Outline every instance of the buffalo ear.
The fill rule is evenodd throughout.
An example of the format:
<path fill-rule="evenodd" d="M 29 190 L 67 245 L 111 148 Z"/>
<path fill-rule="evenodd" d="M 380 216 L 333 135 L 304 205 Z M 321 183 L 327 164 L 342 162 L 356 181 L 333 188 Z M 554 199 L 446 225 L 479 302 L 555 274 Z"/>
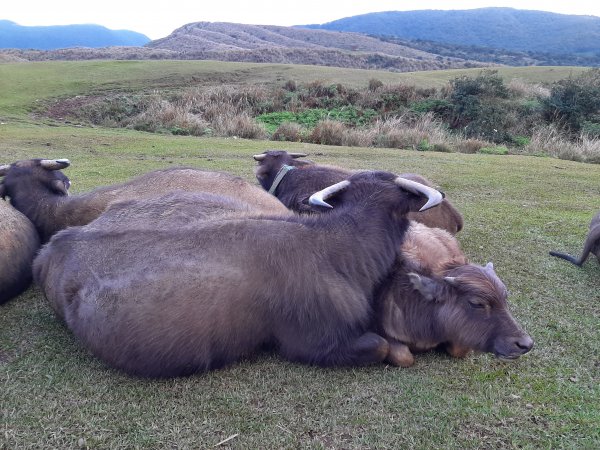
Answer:
<path fill-rule="evenodd" d="M 417 274 L 417 273 L 412 272 L 407 274 L 414 289 L 418 291 L 426 300 L 431 301 L 435 300 L 436 286 L 435 281 L 428 277 Z"/>
<path fill-rule="evenodd" d="M 488 262 L 485 266 L 484 269 L 489 272 L 494 273 L 494 267 L 492 262 Z"/>
<path fill-rule="evenodd" d="M 69 195 L 67 187 L 63 181 L 61 180 L 54 180 L 51 182 L 51 186 L 52 190 L 60 194 L 67 196 Z"/>

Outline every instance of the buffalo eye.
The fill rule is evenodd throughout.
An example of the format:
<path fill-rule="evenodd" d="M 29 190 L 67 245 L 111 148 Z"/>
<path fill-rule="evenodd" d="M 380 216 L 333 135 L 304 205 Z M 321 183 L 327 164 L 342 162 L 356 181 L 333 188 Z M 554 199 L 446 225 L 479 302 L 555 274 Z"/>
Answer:
<path fill-rule="evenodd" d="M 471 307 L 475 309 L 483 309 L 487 306 L 483 303 L 482 303 L 475 301 L 468 301 L 468 302 L 470 306 Z"/>

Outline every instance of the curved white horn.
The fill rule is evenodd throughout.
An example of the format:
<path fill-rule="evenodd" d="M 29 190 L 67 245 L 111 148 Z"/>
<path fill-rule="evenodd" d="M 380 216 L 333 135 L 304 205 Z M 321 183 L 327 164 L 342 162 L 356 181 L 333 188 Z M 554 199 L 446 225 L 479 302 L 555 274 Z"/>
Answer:
<path fill-rule="evenodd" d="M 296 153 L 288 152 L 288 155 L 295 159 L 297 158 L 304 157 L 308 156 L 308 154 L 304 153 Z"/>
<path fill-rule="evenodd" d="M 10 169 L 10 165 L 6 164 L 2 165 L 0 165 L 0 176 L 3 176 L 7 174 L 9 169 Z"/>
<path fill-rule="evenodd" d="M 450 285 L 455 286 L 458 284 L 457 279 L 457 277 L 453 277 L 448 276 L 444 277 L 444 280 L 450 284 Z"/>
<path fill-rule="evenodd" d="M 443 195 L 437 190 L 423 184 L 410 180 L 401 177 L 397 177 L 394 181 L 396 184 L 405 189 L 416 194 L 425 196 L 429 199 L 424 206 L 420 208 L 420 212 L 424 211 L 441 203 L 443 199 Z"/>
<path fill-rule="evenodd" d="M 44 168 L 50 170 L 58 170 L 63 169 L 70 166 L 70 162 L 68 159 L 64 159 L 48 160 L 44 159 L 40 161 L 40 165 Z"/>
<path fill-rule="evenodd" d="M 265 159 L 267 155 L 263 153 L 264 154 L 259 154 L 253 155 L 254 160 L 259 161 L 261 161 Z"/>
<path fill-rule="evenodd" d="M 333 195 L 338 192 L 346 188 L 350 185 L 350 181 L 346 180 L 337 183 L 326 188 L 311 195 L 309 199 L 309 204 L 314 206 L 316 205 L 332 208 L 334 207 L 328 204 L 325 200 Z"/>

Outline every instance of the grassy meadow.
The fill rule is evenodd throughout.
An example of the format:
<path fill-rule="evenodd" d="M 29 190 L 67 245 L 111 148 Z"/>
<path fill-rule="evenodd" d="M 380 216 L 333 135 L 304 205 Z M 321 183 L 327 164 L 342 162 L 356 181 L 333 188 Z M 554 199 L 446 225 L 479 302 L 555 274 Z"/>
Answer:
<path fill-rule="evenodd" d="M 434 181 L 463 213 L 466 226 L 457 237 L 471 261 L 482 265 L 491 260 L 509 290 L 512 313 L 537 343 L 531 353 L 512 363 L 501 362 L 490 355 L 474 354 L 461 361 L 435 351 L 416 356 L 416 365 L 406 370 L 382 365 L 363 368 L 325 369 L 289 363 L 274 354 L 260 354 L 225 369 L 184 378 L 161 380 L 136 379 L 112 370 L 86 352 L 55 317 L 36 286 L 0 308 L 0 449 L 79 448 L 111 449 L 218 448 L 451 448 L 539 448 L 600 449 L 600 266 L 591 258 L 581 269 L 547 255 L 550 249 L 579 254 L 592 215 L 600 208 L 600 166 L 544 157 L 425 152 L 393 149 L 330 146 L 285 142 L 166 135 L 57 122 L 42 115 L 41 108 L 56 98 L 117 91 L 128 92 L 162 88 L 178 89 L 191 83 L 280 83 L 290 78 L 306 81 L 317 79 L 364 86 L 374 75 L 385 82 L 404 82 L 433 87 L 456 76 L 458 71 L 403 74 L 318 67 L 187 61 L 0 63 L 0 164 L 35 157 L 71 159 L 72 166 L 66 170 L 74 193 L 121 181 L 156 168 L 185 165 L 233 173 L 254 182 L 252 155 L 273 147 L 309 153 L 313 161 L 345 167 L 419 173 Z M 501 68 L 503 76 L 553 82 L 578 68 Z"/>

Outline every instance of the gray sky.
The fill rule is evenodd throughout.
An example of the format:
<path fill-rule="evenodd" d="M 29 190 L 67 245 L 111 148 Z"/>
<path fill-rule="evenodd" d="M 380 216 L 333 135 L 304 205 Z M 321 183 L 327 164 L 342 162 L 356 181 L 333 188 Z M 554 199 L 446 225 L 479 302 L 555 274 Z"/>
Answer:
<path fill-rule="evenodd" d="M 293 2 L 278 0 L 253 1 L 249 0 L 165 0 L 158 2 L 146 0 L 103 0 L 91 2 L 83 0 L 4 0 L 0 10 L 0 19 L 10 20 L 22 25 L 54 25 L 94 23 L 113 29 L 127 29 L 143 33 L 152 39 L 164 37 L 183 24 L 201 21 L 290 26 L 291 25 L 322 23 L 350 16 L 372 12 L 389 11 L 404 11 L 428 9 L 469 9 L 494 6 L 555 12 L 565 14 L 591 15 L 600 17 L 600 2 L 595 0 L 548 1 L 538 0 L 455 0 L 451 1 L 417 0 L 394 1 L 386 0 L 297 0 Z"/>

